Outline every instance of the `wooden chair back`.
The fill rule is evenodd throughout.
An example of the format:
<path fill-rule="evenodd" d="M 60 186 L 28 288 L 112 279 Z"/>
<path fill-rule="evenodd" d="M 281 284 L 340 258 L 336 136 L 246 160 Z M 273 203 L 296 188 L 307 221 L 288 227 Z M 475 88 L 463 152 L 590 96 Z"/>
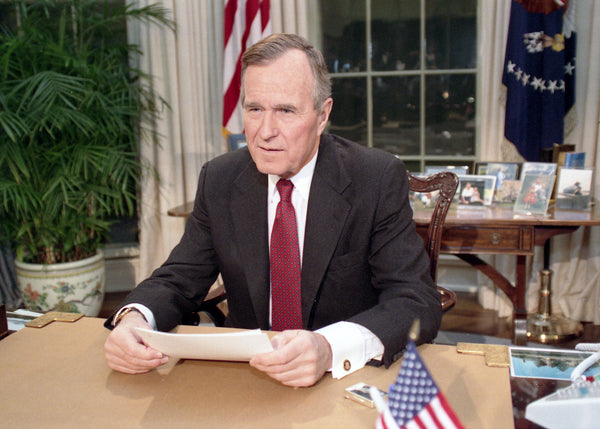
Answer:
<path fill-rule="evenodd" d="M 455 173 L 449 172 L 439 172 L 426 177 L 419 177 L 412 175 L 409 171 L 409 190 L 418 193 L 429 193 L 438 191 L 436 201 L 426 235 L 424 239 L 425 248 L 430 258 L 430 271 L 432 277 L 437 284 L 437 266 L 441 243 L 441 238 L 446 216 L 457 189 L 459 181 Z M 448 289 L 438 286 L 438 289 L 442 296 L 442 309 L 446 311 L 454 306 L 456 302 L 456 294 Z"/>

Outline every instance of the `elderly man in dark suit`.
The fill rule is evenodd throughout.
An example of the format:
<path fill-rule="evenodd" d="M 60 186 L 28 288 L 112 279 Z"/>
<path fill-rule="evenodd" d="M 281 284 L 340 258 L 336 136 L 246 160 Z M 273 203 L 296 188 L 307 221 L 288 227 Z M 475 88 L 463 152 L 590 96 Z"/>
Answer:
<path fill-rule="evenodd" d="M 254 356 L 249 364 L 289 386 L 311 386 L 329 370 L 337 379 L 373 361 L 389 366 L 405 346 L 408 330 L 416 318 L 420 320 L 420 342 L 429 342 L 436 336 L 441 320 L 440 298 L 429 272 L 429 260 L 415 228 L 408 198 L 408 182 L 404 164 L 389 153 L 364 147 L 333 135 L 323 134 L 333 105 L 330 81 L 322 54 L 300 36 L 280 34 L 268 37 L 247 50 L 242 58 L 242 102 L 248 147 L 220 156 L 206 163 L 201 171 L 194 208 L 180 243 L 173 250 L 167 261 L 129 295 L 121 308 L 105 324 L 112 329 L 104 345 L 107 364 L 115 370 L 130 373 L 146 372 L 166 362 L 169 358 L 143 344 L 132 328 L 139 326 L 167 331 L 180 324 L 184 315 L 197 310 L 219 273 L 223 276 L 228 302 L 227 326 L 281 330 L 273 339 L 274 351 Z M 297 274 L 280 275 L 272 267 L 280 263 L 271 256 L 280 222 L 279 205 L 291 202 L 294 240 L 293 251 L 284 257 L 284 266 L 297 258 Z M 283 307 L 296 314 L 294 323 L 279 323 Z M 292 189 L 290 202 L 279 189 L 280 181 Z M 280 276 L 286 281 L 297 279 L 297 287 L 290 282 L 281 293 Z M 280 299 L 292 299 L 291 303 L 280 304 Z"/>

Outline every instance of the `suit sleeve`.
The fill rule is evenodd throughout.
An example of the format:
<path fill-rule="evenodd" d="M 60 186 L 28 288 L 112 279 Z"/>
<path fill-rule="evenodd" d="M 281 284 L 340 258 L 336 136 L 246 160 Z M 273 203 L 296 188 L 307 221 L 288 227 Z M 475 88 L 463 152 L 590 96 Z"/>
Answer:
<path fill-rule="evenodd" d="M 202 192 L 206 178 L 207 164 L 201 171 L 194 208 L 186 223 L 184 234 L 163 265 L 154 271 L 150 277 L 139 284 L 127 297 L 123 305 L 134 303 L 142 304 L 152 311 L 156 321 L 157 329 L 161 331 L 168 331 L 184 321 L 186 317 L 198 309 L 218 275 L 218 267 L 210 235 L 210 223 L 207 216 Z"/>
<path fill-rule="evenodd" d="M 377 198 L 374 220 L 371 231 L 368 264 L 370 268 L 372 285 L 378 292 L 378 303 L 371 308 L 352 317 L 349 321 L 361 324 L 375 334 L 381 341 L 385 348 L 383 359 L 385 365 L 389 366 L 399 355 L 406 345 L 409 330 L 415 320 L 420 319 L 420 330 L 419 343 L 430 342 L 436 337 L 441 321 L 441 308 L 440 297 L 429 271 L 429 259 L 421 239 L 417 232 L 408 198 L 408 179 L 405 167 L 401 161 L 394 159 L 382 170 L 378 193 L 373 193 Z"/>

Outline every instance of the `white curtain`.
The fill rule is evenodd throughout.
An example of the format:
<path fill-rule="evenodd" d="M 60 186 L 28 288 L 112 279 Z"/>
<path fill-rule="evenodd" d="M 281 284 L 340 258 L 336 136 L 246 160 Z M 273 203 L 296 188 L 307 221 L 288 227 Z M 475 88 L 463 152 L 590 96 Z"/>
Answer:
<path fill-rule="evenodd" d="M 132 23 L 128 29 L 130 41 L 139 45 L 143 54 L 138 60 L 140 68 L 151 76 L 153 89 L 168 102 L 169 108 L 164 109 L 159 120 L 144 126 L 154 128 L 160 136 L 157 142 L 150 141 L 148 134 L 143 137 L 141 145 L 141 155 L 157 172 L 156 176 L 146 174 L 141 189 L 141 203 L 139 208 L 140 240 L 140 268 L 138 281 L 146 277 L 163 262 L 182 235 L 185 222 L 183 218 L 169 216 L 166 211 L 194 199 L 198 176 L 202 166 L 205 162 L 226 151 L 226 143 L 221 133 L 222 101 L 223 0 L 198 1 L 180 0 L 137 0 L 139 6 L 158 4 L 173 12 L 171 17 L 176 24 L 176 33 L 162 26 Z M 306 2 L 293 0 L 271 0 L 271 14 L 273 32 L 287 31 L 306 36 L 308 31 Z"/>
<path fill-rule="evenodd" d="M 561 235 L 552 239 L 551 254 L 553 312 L 576 320 L 600 322 L 600 227 L 579 228 L 574 234 Z M 482 160 L 497 160 L 510 161 L 518 159 L 515 150 L 504 140 L 504 106 L 505 92 L 501 83 L 505 47 L 510 11 L 510 2 L 503 0 L 481 1 L 482 23 L 481 28 L 490 30 L 482 31 L 479 55 L 482 67 L 481 80 L 480 135 L 482 144 L 480 156 Z M 571 2 L 577 6 L 577 59 L 576 96 L 577 126 L 564 141 L 576 144 L 577 150 L 586 151 L 586 166 L 596 165 L 600 157 L 597 149 L 600 142 L 600 47 L 597 42 L 600 38 L 600 4 L 592 0 L 580 0 Z M 512 306 L 502 292 L 481 276 L 480 301 L 485 307 L 498 310 L 501 317 L 512 314 Z M 539 285 L 539 271 L 543 265 L 543 249 L 537 247 L 535 256 L 529 259 L 527 305 L 529 312 L 537 311 Z M 514 281 L 514 257 L 487 257 L 498 270 L 506 275 L 509 280 Z M 600 179 L 596 173 L 593 187 L 595 200 L 600 201 Z"/>

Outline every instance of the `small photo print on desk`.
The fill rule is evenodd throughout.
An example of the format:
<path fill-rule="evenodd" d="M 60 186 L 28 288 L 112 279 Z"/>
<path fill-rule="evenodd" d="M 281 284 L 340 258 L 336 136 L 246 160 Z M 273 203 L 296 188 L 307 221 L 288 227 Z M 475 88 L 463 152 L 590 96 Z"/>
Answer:
<path fill-rule="evenodd" d="M 527 174 L 521 182 L 521 187 L 514 208 L 514 212 L 529 214 L 538 214 L 545 215 L 547 210 L 555 179 L 555 175 L 537 174 Z"/>
<path fill-rule="evenodd" d="M 496 202 L 503 204 L 514 205 L 519 194 L 521 184 L 521 180 L 504 180 L 500 188 L 498 188 L 496 195 Z"/>
<path fill-rule="evenodd" d="M 576 366 L 593 353 L 589 352 L 561 349 L 550 349 L 522 347 L 509 347 L 511 375 L 513 377 L 534 378 L 564 380 L 570 380 L 570 376 Z M 583 375 L 590 376 L 594 376 L 600 374 L 600 363 L 597 362 L 586 371 Z"/>
<path fill-rule="evenodd" d="M 496 176 L 478 175 L 458 175 L 459 185 L 456 193 L 455 200 L 458 200 L 458 205 L 462 207 L 471 207 L 475 206 L 491 205 L 492 203 L 495 188 Z"/>
<path fill-rule="evenodd" d="M 559 170 L 556 191 L 556 200 L 555 204 L 557 209 L 579 210 L 590 210 L 591 191 L 593 172 L 593 168 L 581 169 L 560 168 Z"/>

